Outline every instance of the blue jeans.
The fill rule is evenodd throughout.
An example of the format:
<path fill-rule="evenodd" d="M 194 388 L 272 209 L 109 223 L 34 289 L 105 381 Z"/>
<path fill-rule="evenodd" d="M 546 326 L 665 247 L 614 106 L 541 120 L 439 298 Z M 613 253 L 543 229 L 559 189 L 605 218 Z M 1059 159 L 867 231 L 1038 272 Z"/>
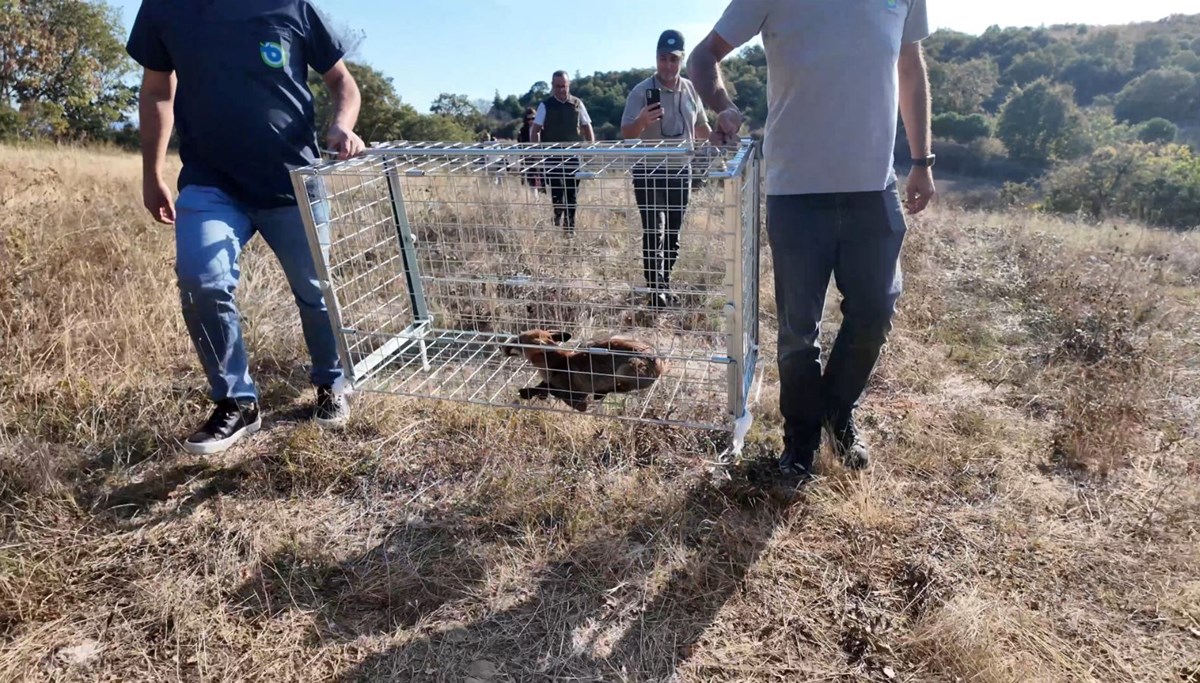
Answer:
<path fill-rule="evenodd" d="M 899 258 L 907 227 L 895 184 L 880 192 L 768 196 L 768 229 L 772 252 L 779 323 L 778 359 L 781 387 L 780 408 L 788 431 L 804 439 L 818 438 L 823 420 L 849 414 L 859 404 L 891 327 L 896 304 L 903 288 Z M 827 289 L 832 275 L 842 296 L 843 321 L 823 372 L 819 334 Z"/>
<path fill-rule="evenodd" d="M 181 191 L 176 204 L 176 270 L 184 320 L 209 382 L 211 399 L 258 400 L 258 391 L 250 375 L 235 296 L 240 276 L 239 254 L 256 233 L 261 233 L 277 258 L 288 281 L 298 307 L 303 334 L 312 363 L 310 378 L 315 385 L 332 384 L 342 376 L 336 342 L 298 206 L 259 210 L 248 209 L 221 190 L 211 187 L 188 185 Z M 313 205 L 324 254 L 328 258 L 328 206 L 322 202 Z"/>

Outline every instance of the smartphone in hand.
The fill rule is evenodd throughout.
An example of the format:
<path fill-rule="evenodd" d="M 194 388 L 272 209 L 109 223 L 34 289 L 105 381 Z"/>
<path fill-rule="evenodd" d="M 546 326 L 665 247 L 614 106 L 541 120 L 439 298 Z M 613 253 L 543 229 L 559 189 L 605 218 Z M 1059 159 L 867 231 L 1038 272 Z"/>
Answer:
<path fill-rule="evenodd" d="M 660 108 L 656 120 L 662 120 L 661 103 L 661 89 L 657 88 L 648 88 L 646 92 L 647 107 L 653 107 L 658 104 Z"/>

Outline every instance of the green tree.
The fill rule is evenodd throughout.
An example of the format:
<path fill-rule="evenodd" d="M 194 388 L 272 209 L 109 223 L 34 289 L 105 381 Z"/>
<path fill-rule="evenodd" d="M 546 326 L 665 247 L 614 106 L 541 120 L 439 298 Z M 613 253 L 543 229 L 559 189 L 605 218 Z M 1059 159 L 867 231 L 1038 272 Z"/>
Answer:
<path fill-rule="evenodd" d="M 1196 107 L 1199 102 L 1197 80 L 1191 73 L 1179 69 L 1169 68 L 1150 71 L 1133 80 L 1118 93 L 1115 99 L 1114 115 L 1120 120 L 1138 123 L 1160 116 L 1173 121 L 1184 121 L 1196 116 Z"/>
<path fill-rule="evenodd" d="M 1053 78 L 1057 71 L 1054 59 L 1047 51 L 1042 50 L 1034 52 L 1026 53 L 1017 56 L 1009 67 L 1003 74 L 1001 81 L 1006 86 L 1019 86 L 1023 87 L 1041 78 Z"/>
<path fill-rule="evenodd" d="M 1166 35 L 1152 35 L 1134 46 L 1133 70 L 1138 73 L 1144 73 L 1162 67 L 1174 51 L 1174 47 L 1171 40 Z"/>
<path fill-rule="evenodd" d="M 355 62 L 347 62 L 347 67 L 357 82 L 361 95 L 361 104 L 356 131 L 367 143 L 400 139 L 404 137 L 406 131 L 420 115 L 411 105 L 404 103 L 396 92 L 391 78 L 368 65 Z M 327 89 L 324 85 L 320 75 L 310 70 L 309 86 L 314 95 L 318 132 L 322 135 L 332 120 L 332 107 Z"/>
<path fill-rule="evenodd" d="M 995 61 L 989 57 L 983 57 L 961 62 L 945 62 L 929 60 L 929 73 L 932 104 L 934 113 L 955 113 L 966 115 L 982 111 L 983 102 L 996 90 L 999 83 L 999 70 Z"/>
<path fill-rule="evenodd" d="M 1154 118 L 1145 122 L 1138 128 L 1137 135 L 1138 140 L 1145 143 L 1154 144 L 1165 144 L 1174 142 L 1178 133 L 1178 128 L 1174 123 L 1162 118 Z"/>
<path fill-rule="evenodd" d="M 1065 64 L 1059 76 L 1060 80 L 1074 88 L 1077 103 L 1084 106 L 1092 103 L 1097 96 L 1115 94 L 1125 85 L 1126 77 L 1119 65 L 1113 58 L 1104 55 L 1092 54 L 1078 56 Z"/>
<path fill-rule="evenodd" d="M 964 144 L 991 136 L 991 126 L 988 120 L 984 115 L 977 113 L 966 116 L 953 112 L 935 115 L 931 123 L 933 134 L 940 138 L 948 138 Z"/>
<path fill-rule="evenodd" d="M 1088 144 L 1081 131 L 1082 117 L 1068 86 L 1057 85 L 1044 78 L 1036 81 L 1025 88 L 1015 88 L 1001 109 L 997 129 L 997 136 L 1005 145 L 1011 157 L 1023 162 L 1045 165 L 1054 160 L 1071 159 L 1088 152 Z"/>
<path fill-rule="evenodd" d="M 471 103 L 470 98 L 466 95 L 459 94 L 441 93 L 432 103 L 430 109 L 431 113 L 444 115 L 463 120 L 468 119 L 479 114 L 479 110 Z"/>
<path fill-rule="evenodd" d="M 1055 167 L 1042 182 L 1045 193 L 1044 208 L 1050 211 L 1099 217 L 1122 215 L 1159 225 L 1181 229 L 1200 227 L 1200 161 L 1186 145 L 1133 143 L 1102 147 L 1087 157 Z"/>
<path fill-rule="evenodd" d="M 472 142 L 475 138 L 475 132 L 462 125 L 459 121 L 452 117 L 439 114 L 421 115 L 411 122 L 405 130 L 404 139 L 415 141 L 431 141 Z"/>
<path fill-rule="evenodd" d="M 117 11 L 102 2 L 79 0 L 0 0 L 0 103 L 20 111 L 27 133 L 86 139 L 106 138 L 110 135 L 113 124 L 121 120 L 135 103 L 135 90 L 122 82 L 134 64 L 125 55 Z"/>

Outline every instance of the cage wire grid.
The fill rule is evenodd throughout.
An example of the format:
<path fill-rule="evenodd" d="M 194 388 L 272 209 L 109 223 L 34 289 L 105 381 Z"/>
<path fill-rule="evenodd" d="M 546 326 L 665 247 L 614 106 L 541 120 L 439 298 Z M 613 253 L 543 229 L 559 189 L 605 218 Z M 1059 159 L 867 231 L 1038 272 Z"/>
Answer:
<path fill-rule="evenodd" d="M 642 422 L 727 430 L 744 414 L 757 367 L 760 210 L 760 149 L 746 138 L 732 148 L 692 147 L 672 140 L 581 143 L 448 143 L 394 142 L 374 145 L 354 159 L 318 162 L 291 172 L 348 380 L 356 390 L 505 407 L 586 413 Z"/>

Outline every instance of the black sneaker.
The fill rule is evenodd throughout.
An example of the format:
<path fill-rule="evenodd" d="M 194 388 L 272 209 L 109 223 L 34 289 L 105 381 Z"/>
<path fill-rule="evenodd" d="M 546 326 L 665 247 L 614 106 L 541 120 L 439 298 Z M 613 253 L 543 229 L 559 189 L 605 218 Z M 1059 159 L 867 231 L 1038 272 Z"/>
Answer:
<path fill-rule="evenodd" d="M 826 428 L 829 432 L 833 443 L 835 452 L 846 468 L 853 470 L 863 470 L 870 464 L 869 450 L 859 435 L 852 412 L 847 412 L 844 417 L 838 416 L 829 418 L 826 423 Z"/>
<path fill-rule="evenodd" d="M 349 418 L 349 406 L 348 401 L 344 393 L 335 393 L 331 385 L 322 385 L 317 387 L 316 408 L 314 418 L 321 427 L 332 428 L 344 426 Z"/>
<path fill-rule="evenodd" d="M 786 478 L 798 478 L 802 480 L 811 479 L 814 473 L 814 461 L 820 446 L 820 430 L 802 430 L 785 427 L 784 447 L 779 459 L 779 466 L 780 474 Z"/>
<path fill-rule="evenodd" d="M 253 402 L 240 403 L 232 399 L 225 399 L 217 403 L 207 422 L 183 442 L 184 451 L 194 454 L 213 454 L 223 452 L 241 439 L 258 431 L 261 427 L 261 419 L 257 404 Z"/>

